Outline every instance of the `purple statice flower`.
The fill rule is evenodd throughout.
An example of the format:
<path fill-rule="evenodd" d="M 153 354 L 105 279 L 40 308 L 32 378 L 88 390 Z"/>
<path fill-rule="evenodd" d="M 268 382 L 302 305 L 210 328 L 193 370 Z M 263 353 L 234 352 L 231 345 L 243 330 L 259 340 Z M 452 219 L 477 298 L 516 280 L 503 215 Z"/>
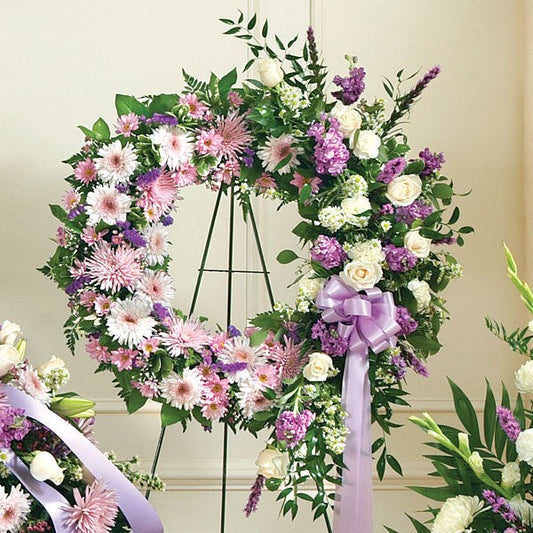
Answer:
<path fill-rule="evenodd" d="M 319 263 L 325 268 L 329 270 L 330 269 L 341 266 L 348 256 L 337 239 L 333 237 L 328 237 L 324 235 L 320 235 L 315 241 L 312 248 L 310 250 L 311 259 Z"/>
<path fill-rule="evenodd" d="M 144 174 L 142 174 L 137 177 L 137 186 L 143 189 L 147 187 L 157 179 L 160 175 L 161 171 L 159 168 L 156 168 Z"/>
<path fill-rule="evenodd" d="M 116 222 L 116 226 L 121 230 L 127 230 L 131 228 L 131 224 L 129 221 L 125 220 L 123 221 L 118 221 Z"/>
<path fill-rule="evenodd" d="M 354 67 L 349 73 L 349 77 L 343 78 L 337 74 L 332 81 L 341 89 L 334 92 L 331 95 L 346 105 L 350 105 L 356 102 L 364 91 L 365 87 L 364 78 L 366 74 L 364 68 L 360 68 Z"/>
<path fill-rule="evenodd" d="M 386 162 L 381 171 L 376 178 L 376 180 L 386 184 L 390 183 L 393 179 L 399 176 L 405 169 L 407 165 L 406 161 L 403 157 L 399 157 Z"/>
<path fill-rule="evenodd" d="M 178 124 L 178 119 L 171 115 L 164 114 L 158 113 L 154 113 L 152 117 L 145 120 L 146 124 L 154 124 L 154 123 L 167 125 L 174 126 Z"/>
<path fill-rule="evenodd" d="M 244 362 L 240 362 L 230 363 L 226 364 L 219 361 L 216 366 L 219 370 L 228 374 L 235 374 L 244 370 L 248 368 L 248 363 Z"/>
<path fill-rule="evenodd" d="M 499 423 L 501 427 L 511 441 L 516 441 L 518 437 L 521 432 L 520 424 L 511 411 L 511 410 L 502 406 L 496 408 L 496 413 L 498 417 Z"/>
<path fill-rule="evenodd" d="M 404 378 L 406 374 L 407 370 L 407 364 L 404 358 L 400 355 L 395 355 L 390 358 L 389 363 L 393 368 L 392 372 L 397 379 L 400 380 Z"/>
<path fill-rule="evenodd" d="M 323 352 L 331 356 L 343 356 L 346 352 L 348 348 L 348 339 L 339 337 L 337 329 L 334 325 L 328 325 L 324 320 L 320 319 L 312 326 L 311 333 L 311 337 L 316 340 L 320 340 L 321 344 L 321 348 Z"/>
<path fill-rule="evenodd" d="M 452 245 L 456 244 L 457 240 L 455 237 L 448 237 L 435 241 L 434 242 L 435 245 Z"/>
<path fill-rule="evenodd" d="M 165 216 L 161 217 L 160 222 L 161 222 L 163 226 L 169 226 L 173 224 L 174 220 L 172 216 L 168 215 L 163 215 Z"/>
<path fill-rule="evenodd" d="M 72 220 L 84 212 L 85 212 L 85 205 L 81 204 L 79 204 L 68 212 L 67 217 L 70 220 Z"/>
<path fill-rule="evenodd" d="M 116 190 L 120 193 L 121 193 L 125 194 L 129 192 L 129 185 L 127 184 L 117 184 L 115 187 Z"/>
<path fill-rule="evenodd" d="M 299 328 L 298 323 L 290 321 L 284 323 L 283 326 L 285 328 L 286 332 L 286 336 L 293 341 L 293 343 L 297 344 L 301 342 L 301 338 L 299 332 Z"/>
<path fill-rule="evenodd" d="M 125 239 L 131 243 L 134 246 L 138 248 L 145 248 L 147 243 L 144 237 L 135 229 L 128 229 L 123 232 Z"/>
<path fill-rule="evenodd" d="M 25 417 L 25 413 L 23 409 L 15 408 L 3 404 L 0 408 L 0 448 L 5 449 L 10 449 L 13 441 L 21 441 L 32 427 L 32 423 Z"/>
<path fill-rule="evenodd" d="M 91 279 L 86 276 L 82 276 L 82 277 L 76 279 L 69 284 L 65 289 L 66 294 L 70 296 L 74 295 L 76 292 L 83 288 L 85 284 L 87 284 L 90 280 Z"/>
<path fill-rule="evenodd" d="M 262 491 L 265 484 L 265 479 L 262 475 L 258 475 L 251 489 L 246 506 L 245 506 L 244 510 L 246 517 L 248 517 L 257 510 Z"/>
<path fill-rule="evenodd" d="M 237 327 L 233 325 L 229 325 L 227 330 L 230 337 L 237 337 L 241 335 L 241 333 Z"/>
<path fill-rule="evenodd" d="M 384 204 L 383 204 L 380 209 L 379 214 L 385 216 L 394 214 L 394 207 L 392 204 L 388 203 Z"/>
<path fill-rule="evenodd" d="M 396 208 L 396 212 L 395 216 L 396 222 L 403 222 L 408 225 L 411 225 L 414 221 L 414 220 L 427 218 L 433 211 L 433 207 L 419 200 L 415 200 L 413 203 L 407 206 L 399 206 Z"/>
<path fill-rule="evenodd" d="M 247 147 L 243 150 L 244 154 L 241 159 L 243 164 L 250 169 L 253 165 L 254 163 L 254 159 L 255 151 Z"/>
<path fill-rule="evenodd" d="M 402 354 L 406 361 L 409 366 L 419 375 L 423 377 L 429 377 L 429 371 L 423 362 L 412 352 L 406 352 Z"/>
<path fill-rule="evenodd" d="M 276 438 L 280 441 L 286 443 L 287 448 L 292 449 L 305 437 L 308 427 L 314 419 L 314 415 L 310 410 L 305 410 L 300 413 L 295 413 L 291 411 L 285 411 L 280 414 L 275 424 L 275 428 Z"/>
<path fill-rule="evenodd" d="M 515 511 L 512 510 L 508 502 L 505 498 L 501 496 L 497 496 L 495 492 L 488 489 L 484 489 L 482 493 L 483 497 L 491 507 L 492 511 L 496 514 L 499 514 L 506 522 L 511 523 L 518 523 L 519 519 Z"/>
<path fill-rule="evenodd" d="M 415 86 L 404 98 L 408 100 L 412 100 L 416 99 L 429 84 L 433 80 L 440 74 L 441 70 L 440 66 L 436 65 L 429 70 L 417 83 Z"/>
<path fill-rule="evenodd" d="M 398 334 L 407 336 L 415 331 L 418 327 L 418 323 L 413 318 L 409 312 L 407 308 L 401 306 L 397 306 L 396 311 L 396 321 L 401 328 Z"/>
<path fill-rule="evenodd" d="M 166 319 L 171 317 L 171 314 L 169 310 L 163 305 L 162 304 L 157 302 L 153 304 L 153 314 L 162 322 Z"/>
<path fill-rule="evenodd" d="M 411 251 L 404 247 L 397 247 L 391 243 L 382 247 L 390 270 L 400 272 L 405 272 L 411 270 L 417 263 L 418 259 Z"/>
<path fill-rule="evenodd" d="M 344 143 L 344 139 L 342 134 L 339 130 L 339 121 L 332 117 L 329 120 L 329 128 L 327 132 L 325 127 L 322 123 L 318 122 L 313 123 L 308 130 L 308 135 L 314 138 L 316 142 L 314 149 L 314 160 L 318 174 L 328 174 L 332 176 L 336 176 L 341 174 L 345 170 L 347 162 L 350 156 L 350 152 Z"/>
<path fill-rule="evenodd" d="M 425 169 L 419 174 L 422 176 L 427 176 L 433 172 L 440 170 L 445 162 L 445 158 L 443 153 L 432 153 L 427 146 L 424 150 L 419 153 L 419 157 L 425 164 Z"/>

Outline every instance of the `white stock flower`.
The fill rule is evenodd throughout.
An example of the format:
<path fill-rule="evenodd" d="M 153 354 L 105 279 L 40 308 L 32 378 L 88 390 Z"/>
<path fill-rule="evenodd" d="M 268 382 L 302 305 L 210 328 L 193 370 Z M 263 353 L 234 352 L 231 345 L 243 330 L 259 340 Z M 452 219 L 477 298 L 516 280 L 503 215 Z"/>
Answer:
<path fill-rule="evenodd" d="M 359 112 L 352 106 L 345 105 L 338 101 L 330 112 L 331 115 L 339 121 L 339 130 L 345 139 L 349 139 L 357 130 L 361 128 L 362 118 Z"/>
<path fill-rule="evenodd" d="M 426 308 L 430 304 L 431 300 L 431 294 L 429 285 L 426 281 L 422 281 L 417 279 L 413 279 L 408 283 L 407 287 L 412 293 L 417 302 L 417 307 L 420 309 Z"/>
<path fill-rule="evenodd" d="M 346 222 L 346 216 L 341 207 L 329 206 L 320 210 L 318 214 L 319 221 L 321 225 L 333 232 L 338 231 Z"/>
<path fill-rule="evenodd" d="M 309 361 L 303 369 L 303 376 L 309 381 L 325 381 L 327 378 L 330 371 L 334 369 L 332 358 L 327 354 L 320 352 L 315 352 L 309 355 Z"/>
<path fill-rule="evenodd" d="M 476 496 L 468 496 L 460 495 L 446 500 L 434 521 L 431 533 L 462 533 L 469 530 L 467 528 L 472 522 L 476 514 L 482 510 L 484 506 L 483 502 Z"/>
<path fill-rule="evenodd" d="M 371 210 L 371 205 L 368 197 L 361 195 L 362 196 L 353 197 L 342 200 L 341 205 L 341 209 L 343 210 L 346 217 L 346 223 L 356 225 L 361 225 L 361 219 L 366 217 L 358 216 Z"/>
<path fill-rule="evenodd" d="M 521 366 L 515 373 L 515 386 L 518 391 L 522 393 L 533 393 L 533 360 L 530 360 Z"/>
<path fill-rule="evenodd" d="M 356 261 L 371 263 L 382 263 L 385 259 L 385 255 L 382 249 L 381 243 L 379 239 L 371 239 L 369 240 L 355 243 L 355 244 L 346 246 L 345 249 L 350 258 Z"/>
<path fill-rule="evenodd" d="M 527 462 L 531 466 L 533 466 L 533 427 L 520 433 L 515 443 L 518 457 L 519 460 Z"/>
<path fill-rule="evenodd" d="M 30 473 L 36 480 L 40 481 L 51 480 L 55 485 L 59 485 L 63 482 L 64 476 L 64 469 L 60 467 L 52 454 L 46 451 L 37 451 L 35 456 L 30 465 Z"/>
<path fill-rule="evenodd" d="M 339 275 L 342 280 L 347 284 L 359 291 L 372 288 L 381 280 L 383 273 L 381 266 L 377 263 L 373 262 L 353 261 L 346 264 L 343 271 Z"/>
<path fill-rule="evenodd" d="M 416 257 L 421 258 L 428 257 L 431 250 L 431 240 L 420 235 L 419 230 L 412 230 L 407 232 L 404 238 L 404 246 L 413 253 Z"/>
<path fill-rule="evenodd" d="M 520 470 L 519 464 L 515 462 L 511 462 L 506 464 L 502 470 L 502 479 L 501 481 L 504 486 L 508 487 L 512 487 L 516 485 L 521 479 Z"/>
<path fill-rule="evenodd" d="M 258 474 L 268 479 L 273 478 L 282 479 L 286 477 L 287 473 L 287 465 L 288 463 L 287 456 L 275 449 L 266 448 L 260 453 L 256 462 L 256 466 L 258 466 Z"/>
<path fill-rule="evenodd" d="M 386 196 L 394 206 L 406 206 L 410 205 L 420 196 L 422 189 L 422 182 L 418 175 L 403 175 L 394 179 L 388 184 L 387 189 Z"/>
<path fill-rule="evenodd" d="M 15 347 L 9 344 L 0 345 L 0 377 L 6 375 L 16 364 L 20 363 L 23 359 L 23 353 L 19 352 Z"/>
<path fill-rule="evenodd" d="M 260 80 L 266 87 L 272 88 L 279 84 L 283 79 L 284 75 L 278 59 L 273 58 L 263 58 L 257 60 L 256 65 Z"/>
<path fill-rule="evenodd" d="M 6 320 L 2 324 L 0 331 L 0 344 L 4 344 L 15 345 L 17 339 L 21 333 L 21 329 L 19 325 L 15 323 Z"/>
<path fill-rule="evenodd" d="M 371 159 L 376 158 L 379 154 L 379 150 L 381 143 L 381 139 L 373 131 L 367 130 L 362 130 L 358 132 L 356 144 L 353 143 L 355 136 L 353 136 L 350 141 L 350 146 L 353 150 L 354 154 L 360 159 Z"/>

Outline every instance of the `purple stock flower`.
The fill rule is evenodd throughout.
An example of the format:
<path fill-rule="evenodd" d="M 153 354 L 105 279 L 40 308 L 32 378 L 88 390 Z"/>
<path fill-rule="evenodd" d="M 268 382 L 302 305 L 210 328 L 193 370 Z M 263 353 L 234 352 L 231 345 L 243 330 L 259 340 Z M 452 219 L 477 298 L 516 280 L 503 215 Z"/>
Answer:
<path fill-rule="evenodd" d="M 433 172 L 440 170 L 445 162 L 444 153 L 432 153 L 427 146 L 424 150 L 419 153 L 419 157 L 425 164 L 425 169 L 419 174 L 422 176 L 427 176 Z"/>
<path fill-rule="evenodd" d="M 116 222 L 116 226 L 121 230 L 127 230 L 131 228 L 131 224 L 129 221 L 125 220 L 126 221 L 118 221 Z"/>
<path fill-rule="evenodd" d="M 356 102 L 364 91 L 365 87 L 364 78 L 366 74 L 364 68 L 360 68 L 354 67 L 349 73 L 349 77 L 343 78 L 337 74 L 332 81 L 341 89 L 331 94 L 345 105 L 350 105 Z"/>
<path fill-rule="evenodd" d="M 393 179 L 400 175 L 405 169 L 407 165 L 406 161 L 403 157 L 399 157 L 386 162 L 381 171 L 376 178 L 376 180 L 386 184 L 390 183 Z"/>
<path fill-rule="evenodd" d="M 159 168 L 156 168 L 144 174 L 139 175 L 137 178 L 137 186 L 141 188 L 146 188 L 157 179 L 160 175 L 161 171 Z"/>
<path fill-rule="evenodd" d="M 240 362 L 230 363 L 226 364 L 221 362 L 218 362 L 216 366 L 222 371 L 228 374 L 234 374 L 241 371 L 246 369 L 248 367 L 248 363 L 244 362 Z"/>
<path fill-rule="evenodd" d="M 403 357 L 399 355 L 391 356 L 389 363 L 391 366 L 395 367 L 392 372 L 397 379 L 400 380 L 404 378 L 406 374 L 407 363 Z"/>
<path fill-rule="evenodd" d="M 261 475 L 258 475 L 251 489 L 247 503 L 244 510 L 246 517 L 248 517 L 257 510 L 259 502 L 265 482 L 265 478 Z"/>
<path fill-rule="evenodd" d="M 85 207 L 83 204 L 79 204 L 79 205 L 75 207 L 68 212 L 67 217 L 70 220 L 72 220 L 84 212 L 85 212 Z"/>
<path fill-rule="evenodd" d="M 433 211 L 433 207 L 421 201 L 417 200 L 411 204 L 407 206 L 397 206 L 396 211 L 395 218 L 397 222 L 403 222 L 408 225 L 411 225 L 414 221 L 414 220 L 427 218 Z"/>
<path fill-rule="evenodd" d="M 320 235 L 315 241 L 312 248 L 310 250 L 310 255 L 313 261 L 319 262 L 322 266 L 328 270 L 342 265 L 347 258 L 347 254 L 338 241 L 338 240 L 333 237 L 328 237 L 324 235 Z"/>
<path fill-rule="evenodd" d="M 117 184 L 115 187 L 116 190 L 120 193 L 128 193 L 129 189 L 129 185 L 127 184 Z"/>
<path fill-rule="evenodd" d="M 169 215 L 166 215 L 161 218 L 161 222 L 163 225 L 164 226 L 168 226 L 172 225 L 174 221 L 173 217 Z"/>
<path fill-rule="evenodd" d="M 403 355 L 407 363 L 415 372 L 423 377 L 429 377 L 429 371 L 425 365 L 414 353 L 410 352 L 405 352 Z"/>
<path fill-rule="evenodd" d="M 340 175 L 346 167 L 346 164 L 350 156 L 350 152 L 344 143 L 344 139 L 342 134 L 339 130 L 339 124 L 338 120 L 334 118 L 329 118 L 329 129 L 327 132 L 324 124 L 317 122 L 313 123 L 308 130 L 308 135 L 314 138 L 316 142 L 314 150 L 314 160 L 318 174 L 328 174 L 334 176 Z"/>
<path fill-rule="evenodd" d="M 379 212 L 380 215 L 390 215 L 394 214 L 394 207 L 392 204 L 388 203 L 383 205 L 382 205 Z"/>
<path fill-rule="evenodd" d="M 383 247 L 383 248 L 390 271 L 405 272 L 411 270 L 416 264 L 418 259 L 411 251 L 403 247 L 397 247 L 392 244 L 389 244 Z"/>
<path fill-rule="evenodd" d="M 396 311 L 396 321 L 401 329 L 398 335 L 404 335 L 406 336 L 414 332 L 418 327 L 418 323 L 412 317 L 407 308 L 401 306 L 397 306 Z"/>
<path fill-rule="evenodd" d="M 518 437 L 521 432 L 520 424 L 511 411 L 511 410 L 502 406 L 498 406 L 496 410 L 500 426 L 506 434 L 511 441 L 516 441 Z"/>
<path fill-rule="evenodd" d="M 305 437 L 308 427 L 314 419 L 314 415 L 310 410 L 305 410 L 300 413 L 295 413 L 291 411 L 285 411 L 280 414 L 276 422 L 275 427 L 276 438 L 280 441 L 285 442 L 287 446 L 287 448 L 292 449 Z"/>
<path fill-rule="evenodd" d="M 339 337 L 336 326 L 327 324 L 324 320 L 320 319 L 312 326 L 311 333 L 311 337 L 316 340 L 320 340 L 321 344 L 321 348 L 323 352 L 331 356 L 343 356 L 346 352 L 348 348 L 348 339 Z"/>
<path fill-rule="evenodd" d="M 146 246 L 147 243 L 144 237 L 135 229 L 128 229 L 124 231 L 124 238 L 128 241 L 134 246 L 138 248 L 142 248 Z"/>
<path fill-rule="evenodd" d="M 0 406 L 0 448 L 4 449 L 8 449 L 11 447 L 12 441 L 21 441 L 32 427 L 31 422 L 25 417 L 25 413 L 23 409 L 15 408 L 8 406 Z"/>
<path fill-rule="evenodd" d="M 441 70 L 440 66 L 436 65 L 429 70 L 417 83 L 413 89 L 406 95 L 406 99 L 412 100 L 418 97 L 422 92 L 429 84 L 433 80 L 440 74 Z"/>

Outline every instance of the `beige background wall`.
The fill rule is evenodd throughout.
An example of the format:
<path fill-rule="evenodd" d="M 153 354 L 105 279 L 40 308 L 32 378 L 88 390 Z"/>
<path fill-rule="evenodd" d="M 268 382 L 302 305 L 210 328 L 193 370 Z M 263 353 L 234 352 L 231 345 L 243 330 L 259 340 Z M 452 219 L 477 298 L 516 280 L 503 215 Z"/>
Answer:
<path fill-rule="evenodd" d="M 447 154 L 446 172 L 454 178 L 458 191 L 473 190 L 471 197 L 458 199 L 466 223 L 476 226 L 476 234 L 457 254 L 465 268 L 465 276 L 446 292 L 454 319 L 443 330 L 444 349 L 431 363 L 431 379 L 408 378 L 414 411 L 429 410 L 448 420 L 451 406 L 444 375 L 449 374 L 466 389 L 475 401 L 482 397 L 484 374 L 493 380 L 508 379 L 520 362 L 484 330 L 483 317 L 488 314 L 513 327 L 523 324 L 526 318 L 505 274 L 501 243 L 504 239 L 514 250 L 523 272 L 531 222 L 526 226 L 525 192 L 531 199 L 531 128 L 524 128 L 524 116 L 531 117 L 531 93 L 533 9 L 527 0 L 284 0 L 206 0 L 202 2 L 121 0 L 113 1 L 21 0 L 3 3 L 0 21 L 0 201 L 0 316 L 23 324 L 32 357 L 37 364 L 53 354 L 66 358 L 73 373 L 72 388 L 98 401 L 98 437 L 103 449 L 115 449 L 121 456 L 138 452 L 147 467 L 158 434 L 158 417 L 150 407 L 133 417 L 127 417 L 106 376 L 92 374 L 94 366 L 81 351 L 74 360 L 67 353 L 60 328 L 66 316 L 65 297 L 35 270 L 51 254 L 55 225 L 46 205 L 60 199 L 66 168 L 59 162 L 77 149 L 83 139 L 75 126 L 92 123 L 98 116 L 114 120 L 113 95 L 119 91 L 139 95 L 177 90 L 181 67 L 205 77 L 211 69 L 221 74 L 246 60 L 246 49 L 236 40 L 222 36 L 218 16 L 232 16 L 237 8 L 267 16 L 280 35 L 302 34 L 310 21 L 314 24 L 332 73 L 344 71 L 343 54 L 357 54 L 368 73 L 367 95 L 381 94 L 381 75 L 391 77 L 403 66 L 410 72 L 440 63 L 444 72 L 415 109 L 407 128 L 414 154 L 426 146 Z M 217 531 L 220 430 L 208 436 L 195 428 L 184 436 L 174 427 L 170 429 L 160 473 L 168 480 L 168 491 L 154 498 L 169 532 L 207 533 Z M 402 459 L 407 478 L 390 477 L 375 485 L 377 532 L 383 521 L 401 531 L 409 531 L 402 513 L 424 507 L 424 501 L 400 487 L 422 481 L 429 466 L 419 458 L 423 434 L 406 427 L 394 434 L 391 446 Z M 214 196 L 203 190 L 188 191 L 173 233 L 177 257 L 172 270 L 178 286 L 177 306 L 187 307 Z M 270 532 L 278 511 L 273 497 L 266 497 L 257 515 L 247 521 L 241 513 L 253 475 L 253 461 L 262 444 L 244 435 L 230 441 L 229 533 L 239 531 Z M 274 205 L 260 204 L 257 213 L 278 297 L 291 300 L 285 288 L 292 276 L 291 268 L 275 265 L 276 252 L 294 243 L 287 229 L 296 219 L 290 212 L 275 216 Z M 238 289 L 235 322 L 242 325 L 246 316 L 267 305 L 258 280 L 243 280 Z M 222 322 L 223 284 L 220 279 L 209 278 L 197 310 Z M 281 518 L 274 527 L 279 531 L 323 531 L 303 511 L 294 524 Z M 224 262 L 224 232 L 218 234 L 211 266 Z M 243 246 L 237 256 L 242 265 L 256 265 L 255 250 Z M 529 247 L 529 278 L 533 279 L 533 255 Z M 239 242 L 250 241 L 242 227 Z"/>

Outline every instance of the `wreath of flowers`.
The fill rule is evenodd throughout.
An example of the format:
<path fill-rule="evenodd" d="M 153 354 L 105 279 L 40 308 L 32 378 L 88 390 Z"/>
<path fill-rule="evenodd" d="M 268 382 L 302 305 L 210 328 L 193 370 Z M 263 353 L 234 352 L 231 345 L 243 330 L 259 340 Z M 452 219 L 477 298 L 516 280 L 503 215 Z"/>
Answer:
<path fill-rule="evenodd" d="M 81 150 L 66 161 L 73 168 L 61 205 L 51 205 L 52 214 L 62 222 L 56 237 L 58 248 L 42 271 L 68 294 L 71 314 L 64 327 L 71 351 L 80 335 L 85 335 L 88 355 L 100 363 L 98 371 L 111 370 L 131 413 L 150 399 L 160 403 L 163 426 L 195 419 L 208 428 L 215 420 L 253 432 L 272 427 L 267 448 L 258 459 L 259 475 L 246 510 L 252 512 L 266 478 L 270 490 L 283 486 L 284 512 L 297 513 L 298 482 L 312 477 L 319 491 L 313 502 L 316 517 L 326 513 L 331 504 L 324 487 L 325 480 L 337 482 L 347 432 L 341 398 L 343 372 L 349 341 L 340 328 L 341 319 L 327 321 L 316 299 L 332 280 L 357 294 L 376 289 L 392 293 L 398 334 L 397 346 L 369 352 L 373 420 L 381 426 L 384 436 L 374 443 L 380 478 L 388 465 L 400 472 L 400 465 L 387 451 L 385 436 L 395 424 L 391 422 L 393 405 L 406 404 L 402 381 L 408 368 L 426 376 L 425 359 L 441 348 L 436 336 L 448 314 L 438 293 L 462 270 L 446 247 L 462 240 L 472 227 L 453 228 L 460 216 L 458 208 L 445 215 L 455 193 L 451 181 L 440 172 L 444 156 L 426 148 L 413 158 L 400 124 L 427 85 L 440 73 L 436 66 L 404 93 L 402 70 L 396 83 L 383 82 L 393 108 L 390 113 L 384 100 L 364 100 L 365 70 L 350 57 L 347 77 L 335 76 L 331 102 L 326 87 L 327 71 L 319 56 L 313 32 L 310 27 L 301 54 L 294 51 L 296 41 L 268 43 L 268 22 L 262 26 L 260 39 L 255 39 L 256 16 L 245 23 L 242 13 L 237 20 L 222 19 L 228 33 L 246 41 L 254 57 L 244 70 L 255 64 L 260 79 L 248 79 L 237 88 L 237 70 L 202 83 L 184 72 L 185 88 L 182 93 L 142 97 L 116 95 L 117 119 L 114 134 L 102 118 L 90 128 L 80 127 L 87 139 Z M 234 188 L 246 216 L 251 196 L 266 197 L 297 208 L 302 220 L 292 231 L 310 251 L 301 259 L 293 250 L 282 250 L 277 259 L 284 264 L 298 260 L 298 296 L 294 307 L 278 301 L 273 310 L 257 315 L 242 333 L 234 327 L 215 332 L 207 323 L 173 308 L 174 285 L 169 274 L 169 230 L 181 188 L 200 183 L 213 190 Z"/>

